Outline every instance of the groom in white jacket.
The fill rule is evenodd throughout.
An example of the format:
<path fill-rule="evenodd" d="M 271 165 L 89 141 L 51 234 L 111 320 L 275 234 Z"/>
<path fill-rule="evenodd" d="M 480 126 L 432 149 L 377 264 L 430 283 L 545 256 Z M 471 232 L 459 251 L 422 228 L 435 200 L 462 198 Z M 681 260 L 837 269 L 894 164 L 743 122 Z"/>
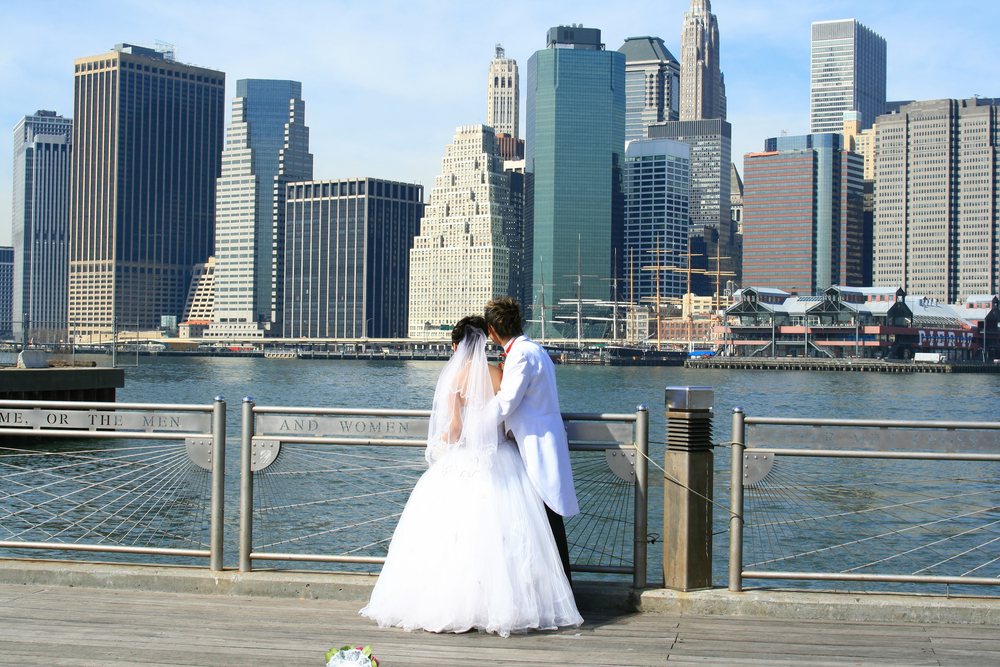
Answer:
<path fill-rule="evenodd" d="M 560 411 L 553 363 L 543 348 L 523 334 L 521 309 L 517 301 L 509 297 L 500 297 L 487 302 L 485 314 L 490 339 L 504 349 L 505 358 L 500 389 L 492 402 L 498 423 L 504 422 L 506 430 L 516 441 L 525 464 L 529 478 L 543 501 L 567 578 L 571 581 L 569 553 L 563 518 L 579 513 L 571 469 L 567 437 Z"/>

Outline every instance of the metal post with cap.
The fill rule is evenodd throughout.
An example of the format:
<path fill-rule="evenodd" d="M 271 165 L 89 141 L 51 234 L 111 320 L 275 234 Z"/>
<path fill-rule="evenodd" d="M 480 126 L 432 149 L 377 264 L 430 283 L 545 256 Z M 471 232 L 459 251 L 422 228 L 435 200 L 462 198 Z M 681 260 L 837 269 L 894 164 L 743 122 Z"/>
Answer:
<path fill-rule="evenodd" d="M 685 591 L 710 588 L 712 584 L 712 519 L 713 461 L 711 425 L 714 396 L 714 388 L 677 386 L 665 388 L 667 430 L 665 459 L 664 502 L 664 587 Z"/>

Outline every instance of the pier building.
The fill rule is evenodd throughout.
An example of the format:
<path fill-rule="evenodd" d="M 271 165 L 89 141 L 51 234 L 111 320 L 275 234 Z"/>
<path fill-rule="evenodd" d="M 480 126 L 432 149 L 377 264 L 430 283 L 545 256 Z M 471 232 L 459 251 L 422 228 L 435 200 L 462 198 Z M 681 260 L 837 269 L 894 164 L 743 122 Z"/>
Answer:
<path fill-rule="evenodd" d="M 12 231 L 14 254 L 12 317 L 17 323 L 13 328 L 16 337 L 51 342 L 67 339 L 69 233 L 69 195 L 71 160 L 72 120 L 59 115 L 55 111 L 39 110 L 35 114 L 23 117 L 14 130 L 13 210 Z"/>
<path fill-rule="evenodd" d="M 292 183 L 286 185 L 283 278 L 283 330 L 285 338 L 403 338 L 406 333 L 409 299 L 410 252 L 424 212 L 423 185 L 370 178 L 358 178 Z"/>
<path fill-rule="evenodd" d="M 452 143 L 447 146 L 440 173 L 430 194 L 425 215 L 420 223 L 420 234 L 414 241 L 410 256 L 408 333 L 410 338 L 441 337 L 448 335 L 441 327 L 449 327 L 464 316 L 481 312 L 485 303 L 491 298 L 509 294 L 511 253 L 508 247 L 505 226 L 513 226 L 514 211 L 510 204 L 511 177 L 504 171 L 504 159 L 498 152 L 495 135 L 491 127 L 480 125 L 457 127 Z"/>
<path fill-rule="evenodd" d="M 1000 158 L 995 147 L 1000 143 L 1000 99 L 974 98 L 966 100 L 947 99 L 911 103 L 900 107 L 898 112 L 879 116 L 876 128 L 875 206 L 874 211 L 874 284 L 880 286 L 903 285 L 910 293 L 919 293 L 946 303 L 962 302 L 972 295 L 1000 292 L 1000 211 L 997 207 L 1000 177 Z"/>
<path fill-rule="evenodd" d="M 1000 345 L 997 322 L 1000 315 L 1000 301 L 996 295 L 972 295 L 961 305 L 949 305 L 929 297 L 909 295 L 900 287 L 879 288 L 831 286 L 817 296 L 796 296 L 782 290 L 768 287 L 746 287 L 736 292 L 735 303 L 725 311 L 725 323 L 715 328 L 716 341 L 729 355 L 752 357 L 793 356 L 827 358 L 846 358 L 911 359 L 917 352 L 939 353 L 951 361 L 986 361 L 997 358 Z"/>
<path fill-rule="evenodd" d="M 531 239 L 531 255 L 525 257 L 525 284 L 531 285 L 532 301 L 523 305 L 525 312 L 540 315 L 544 292 L 545 305 L 550 306 L 562 300 L 607 300 L 610 290 L 608 278 L 620 277 L 624 228 L 624 200 L 622 190 L 623 155 L 625 144 L 625 54 L 605 49 L 599 29 L 571 25 L 550 28 L 546 37 L 546 48 L 535 52 L 528 61 L 527 79 L 525 169 L 525 236 Z M 575 335 L 575 323 L 555 326 L 564 336 Z"/>
<path fill-rule="evenodd" d="M 172 45 L 152 47 L 122 43 L 107 53 L 76 59 L 74 66 L 73 165 L 71 180 L 69 275 L 69 318 L 72 335 L 109 334 L 115 329 L 115 320 L 146 330 L 158 328 L 162 316 L 182 316 L 193 266 L 213 255 L 216 179 L 220 173 L 224 136 L 224 72 L 177 62 Z"/>
<path fill-rule="evenodd" d="M 215 295 L 212 323 L 205 333 L 206 338 L 243 338 L 281 335 L 280 283 L 276 278 L 281 265 L 285 223 L 285 184 L 295 181 L 307 181 L 313 179 L 313 157 L 309 150 L 309 131 L 304 121 L 305 105 L 301 97 L 301 82 L 286 80 L 243 79 L 236 82 L 236 95 L 232 102 L 232 118 L 227 130 L 227 142 L 222 157 L 222 173 L 217 185 Z"/>

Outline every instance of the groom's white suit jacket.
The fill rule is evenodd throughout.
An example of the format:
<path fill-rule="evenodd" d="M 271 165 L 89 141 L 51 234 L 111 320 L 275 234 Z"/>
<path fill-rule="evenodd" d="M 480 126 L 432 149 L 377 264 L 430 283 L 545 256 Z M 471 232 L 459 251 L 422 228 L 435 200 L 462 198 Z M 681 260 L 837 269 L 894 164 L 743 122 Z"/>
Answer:
<path fill-rule="evenodd" d="M 493 400 L 498 422 L 505 422 L 505 427 L 516 439 L 530 479 L 546 505 L 561 516 L 570 516 L 580 513 L 573 482 L 566 431 L 560 413 L 555 376 L 554 365 L 542 347 L 525 336 L 518 336 L 510 346 L 503 367 L 503 375 L 499 391 Z"/>

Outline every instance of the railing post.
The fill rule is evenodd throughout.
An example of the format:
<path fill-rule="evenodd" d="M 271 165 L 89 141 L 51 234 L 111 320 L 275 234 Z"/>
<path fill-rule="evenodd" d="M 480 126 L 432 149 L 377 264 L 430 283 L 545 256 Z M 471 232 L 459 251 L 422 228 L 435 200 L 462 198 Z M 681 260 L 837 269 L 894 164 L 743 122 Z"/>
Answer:
<path fill-rule="evenodd" d="M 248 572 L 252 570 L 250 555 L 252 547 L 253 477 L 251 466 L 252 446 L 252 440 L 255 429 L 255 418 L 253 410 L 255 403 L 253 397 L 244 397 L 242 404 L 240 478 L 239 556 L 239 571 Z"/>
<path fill-rule="evenodd" d="M 225 475 L 226 415 L 226 404 L 224 396 L 215 396 L 213 407 L 213 422 L 212 467 L 211 478 L 212 482 L 210 520 L 210 571 L 221 571 L 223 567 L 223 550 Z"/>
<path fill-rule="evenodd" d="M 645 405 L 639 405 L 636 409 L 636 430 L 635 445 L 636 449 L 635 468 L 636 477 L 635 486 L 633 567 L 633 587 L 637 589 L 645 588 L 647 579 L 647 536 L 648 506 L 648 459 L 649 412 Z"/>
<path fill-rule="evenodd" d="M 667 387 L 665 393 L 667 428 L 667 450 L 665 454 L 663 563 L 665 588 L 686 591 L 712 587 L 712 507 L 710 501 L 713 491 L 713 458 L 711 436 L 712 405 L 714 400 L 714 390 L 709 387 Z"/>
<path fill-rule="evenodd" d="M 741 592 L 742 588 L 744 505 L 743 474 L 743 454 L 745 447 L 745 416 L 743 408 L 735 407 L 732 414 L 731 459 L 731 488 L 729 534 L 729 590 L 733 592 Z"/>

